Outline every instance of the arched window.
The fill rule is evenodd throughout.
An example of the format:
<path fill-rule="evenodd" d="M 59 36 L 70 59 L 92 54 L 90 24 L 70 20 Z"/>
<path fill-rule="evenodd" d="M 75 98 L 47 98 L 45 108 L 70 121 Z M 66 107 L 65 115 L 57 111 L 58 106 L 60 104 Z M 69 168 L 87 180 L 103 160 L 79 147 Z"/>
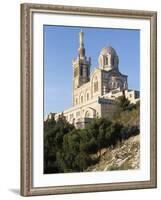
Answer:
<path fill-rule="evenodd" d="M 80 103 L 83 103 L 84 99 L 83 93 L 80 97 Z"/>
<path fill-rule="evenodd" d="M 80 76 L 83 76 L 83 66 L 81 64 L 80 69 Z"/>
<path fill-rule="evenodd" d="M 76 98 L 75 103 L 77 106 L 78 102 L 78 98 Z"/>
<path fill-rule="evenodd" d="M 94 93 L 98 91 L 98 80 L 96 75 L 94 78 L 93 86 L 94 88 L 93 87 Z"/>
<path fill-rule="evenodd" d="M 88 110 L 85 114 L 86 119 L 87 118 L 90 118 L 90 112 Z"/>
<path fill-rule="evenodd" d="M 111 61 L 112 66 L 114 66 L 114 56 L 113 58 L 112 56 Z"/>
<path fill-rule="evenodd" d="M 116 82 L 113 82 L 113 87 L 116 88 Z"/>
<path fill-rule="evenodd" d="M 83 103 L 83 96 L 81 96 L 81 103 Z"/>
<path fill-rule="evenodd" d="M 108 57 L 105 58 L 106 63 L 104 64 L 108 65 Z"/>
<path fill-rule="evenodd" d="M 87 102 L 89 99 L 89 92 L 87 92 L 86 97 Z"/>

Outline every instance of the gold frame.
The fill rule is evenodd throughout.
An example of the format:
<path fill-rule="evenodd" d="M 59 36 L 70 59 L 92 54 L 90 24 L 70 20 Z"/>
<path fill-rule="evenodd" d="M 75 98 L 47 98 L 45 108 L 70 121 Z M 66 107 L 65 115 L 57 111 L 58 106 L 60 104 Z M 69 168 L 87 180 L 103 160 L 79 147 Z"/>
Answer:
<path fill-rule="evenodd" d="M 157 13 L 152 11 L 125 10 L 115 9 L 100 8 L 88 7 L 81 7 L 67 6 L 57 5 L 35 4 L 26 4 L 21 4 L 21 195 L 26 196 L 37 195 L 60 194 L 70 193 L 93 192 L 102 191 L 117 190 L 134 189 L 149 188 L 153 188 L 157 187 L 157 99 L 157 31 Z M 33 110 L 32 111 L 33 103 L 33 88 L 32 59 L 32 17 L 34 12 L 41 13 L 51 13 L 77 15 L 82 15 L 112 17 L 127 18 L 148 19 L 150 22 L 150 180 L 148 181 L 129 182 L 104 184 L 87 184 L 83 185 L 61 186 L 48 187 L 34 188 L 32 184 L 32 134 L 33 122 L 32 118 Z"/>

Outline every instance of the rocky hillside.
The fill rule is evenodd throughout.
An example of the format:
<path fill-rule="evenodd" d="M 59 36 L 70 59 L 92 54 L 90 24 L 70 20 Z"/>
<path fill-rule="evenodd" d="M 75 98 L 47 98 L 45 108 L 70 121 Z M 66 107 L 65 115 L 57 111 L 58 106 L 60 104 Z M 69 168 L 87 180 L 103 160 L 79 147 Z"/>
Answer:
<path fill-rule="evenodd" d="M 140 158 L 140 139 L 139 135 L 131 137 L 130 138 L 126 140 L 121 143 L 119 143 L 114 147 L 113 148 L 111 147 L 102 149 L 101 152 L 98 153 L 100 157 L 98 163 L 92 166 L 88 167 L 86 171 L 100 171 L 119 170 L 137 169 L 139 168 Z M 96 154 L 94 155 L 91 156 L 97 157 L 98 155 Z"/>

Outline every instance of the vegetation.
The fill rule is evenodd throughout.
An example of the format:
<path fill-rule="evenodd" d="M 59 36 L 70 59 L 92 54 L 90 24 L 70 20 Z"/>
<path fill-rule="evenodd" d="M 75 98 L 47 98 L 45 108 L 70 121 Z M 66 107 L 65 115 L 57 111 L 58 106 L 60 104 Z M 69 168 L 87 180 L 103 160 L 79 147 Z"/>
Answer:
<path fill-rule="evenodd" d="M 130 104 L 126 98 L 119 98 L 118 101 L 118 110 L 119 114 L 111 121 L 107 119 L 102 118 L 94 119 L 91 123 L 87 125 L 85 129 L 75 129 L 75 127 L 67 122 L 63 115 L 56 121 L 53 119 L 48 120 L 44 122 L 44 173 L 52 173 L 75 172 L 79 172 L 84 171 L 91 165 L 97 163 L 101 155 L 101 149 L 105 147 L 115 146 L 119 142 L 139 133 L 139 127 L 136 125 L 127 124 L 129 125 L 127 126 L 119 120 L 123 112 L 127 112 L 132 113 L 137 110 L 139 110 L 139 106 L 135 106 Z M 93 157 L 92 154 L 94 154 L 97 153 L 98 157 Z"/>
<path fill-rule="evenodd" d="M 117 99 L 117 108 L 115 112 L 114 116 L 112 120 L 114 122 L 120 123 L 124 126 L 135 126 L 139 128 L 140 126 L 140 101 L 139 101 L 135 104 L 130 104 L 130 102 L 124 97 L 122 96 Z"/>

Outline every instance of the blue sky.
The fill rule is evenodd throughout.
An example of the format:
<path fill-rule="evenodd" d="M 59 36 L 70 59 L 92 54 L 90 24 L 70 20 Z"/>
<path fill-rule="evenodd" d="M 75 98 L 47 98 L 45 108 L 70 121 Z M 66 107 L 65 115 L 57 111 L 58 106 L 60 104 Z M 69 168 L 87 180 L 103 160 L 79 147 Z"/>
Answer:
<path fill-rule="evenodd" d="M 71 107 L 72 103 L 72 59 L 77 56 L 77 50 L 79 46 L 79 33 L 81 29 L 80 27 L 52 26 L 45 25 L 44 28 L 44 113 L 45 115 L 50 112 L 61 112 L 65 109 Z M 92 64 L 91 69 L 92 71 L 98 64 L 98 57 L 102 48 L 110 44 L 116 51 L 119 57 L 119 69 L 121 73 L 128 75 L 128 83 L 129 89 L 133 89 L 140 90 L 140 31 L 138 30 L 119 29 L 95 28 L 89 28 L 83 27 L 84 37 L 84 41 L 86 52 L 86 56 L 90 56 L 92 60 Z"/>

